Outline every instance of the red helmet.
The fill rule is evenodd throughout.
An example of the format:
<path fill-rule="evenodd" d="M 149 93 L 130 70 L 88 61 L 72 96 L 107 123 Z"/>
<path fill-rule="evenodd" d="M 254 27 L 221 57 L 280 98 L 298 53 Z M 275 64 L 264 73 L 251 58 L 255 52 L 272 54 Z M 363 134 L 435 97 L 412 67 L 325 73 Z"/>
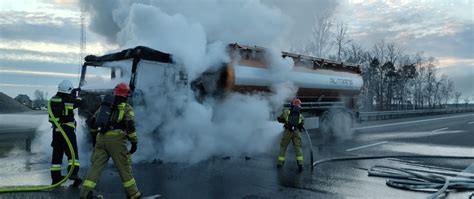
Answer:
<path fill-rule="evenodd" d="M 129 97 L 128 96 L 128 95 L 130 88 L 127 83 L 122 82 L 118 84 L 117 84 L 113 91 L 115 96 Z"/>
<path fill-rule="evenodd" d="M 294 106 L 301 107 L 301 103 L 302 103 L 300 99 L 296 98 L 291 101 L 291 105 Z"/>

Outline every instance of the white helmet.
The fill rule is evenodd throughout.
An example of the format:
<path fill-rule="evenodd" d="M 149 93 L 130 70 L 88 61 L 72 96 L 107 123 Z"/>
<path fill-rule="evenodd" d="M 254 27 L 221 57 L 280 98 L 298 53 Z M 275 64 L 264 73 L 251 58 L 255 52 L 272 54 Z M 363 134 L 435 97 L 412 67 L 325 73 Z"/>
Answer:
<path fill-rule="evenodd" d="M 74 88 L 73 87 L 73 83 L 72 85 L 71 81 L 67 80 L 63 80 L 58 86 L 58 92 L 62 93 L 71 94 L 71 93 Z"/>

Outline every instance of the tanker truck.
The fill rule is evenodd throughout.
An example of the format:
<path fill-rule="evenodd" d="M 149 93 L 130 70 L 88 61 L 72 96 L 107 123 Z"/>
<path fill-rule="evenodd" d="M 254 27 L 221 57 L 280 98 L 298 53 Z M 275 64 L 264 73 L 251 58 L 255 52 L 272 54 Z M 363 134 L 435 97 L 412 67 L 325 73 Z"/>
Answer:
<path fill-rule="evenodd" d="M 115 83 L 121 81 L 128 82 L 132 91 L 131 100 L 134 105 L 144 104 L 139 99 L 143 97 L 152 85 L 164 92 L 161 96 L 165 97 L 167 92 L 188 91 L 180 96 L 193 97 L 200 101 L 208 97 L 223 98 L 233 92 L 246 93 L 260 93 L 271 92 L 271 86 L 275 81 L 272 77 L 269 62 L 266 58 L 267 49 L 255 46 L 248 46 L 235 43 L 227 45 L 227 52 L 231 60 L 219 66 L 213 67 L 196 78 L 190 80 L 184 66 L 176 62 L 171 54 L 141 46 L 101 56 L 90 55 L 85 57 L 80 78 L 81 95 L 87 104 L 79 109 L 79 114 L 86 118 L 90 117 L 99 106 L 103 96 L 111 91 Z M 305 128 L 310 129 L 316 129 L 326 138 L 330 138 L 337 127 L 350 128 L 358 116 L 357 105 L 357 100 L 363 83 L 360 66 L 286 52 L 282 52 L 281 57 L 293 59 L 294 65 L 281 81 L 288 81 L 293 83 L 298 89 L 296 96 L 302 100 L 302 112 L 305 116 Z"/>

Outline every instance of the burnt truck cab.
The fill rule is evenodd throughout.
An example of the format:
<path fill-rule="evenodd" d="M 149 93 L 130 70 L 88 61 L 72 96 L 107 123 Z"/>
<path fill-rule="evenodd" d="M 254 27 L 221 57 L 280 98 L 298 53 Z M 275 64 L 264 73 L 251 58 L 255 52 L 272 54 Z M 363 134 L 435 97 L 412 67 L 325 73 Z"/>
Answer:
<path fill-rule="evenodd" d="M 188 79 L 183 67 L 174 62 L 171 55 L 166 53 L 142 46 L 137 47 L 124 50 L 120 52 L 108 54 L 101 56 L 89 55 L 85 57 L 85 61 L 82 67 L 79 85 L 81 89 L 80 96 L 84 101 L 83 105 L 79 109 L 79 114 L 87 119 L 93 115 L 100 105 L 102 98 L 108 94 L 112 94 L 112 90 L 117 83 L 124 82 L 129 84 L 130 88 L 129 101 L 135 105 L 140 105 L 145 103 L 143 99 L 146 94 L 144 91 L 149 89 L 154 86 L 173 84 L 182 87 L 188 87 Z"/>

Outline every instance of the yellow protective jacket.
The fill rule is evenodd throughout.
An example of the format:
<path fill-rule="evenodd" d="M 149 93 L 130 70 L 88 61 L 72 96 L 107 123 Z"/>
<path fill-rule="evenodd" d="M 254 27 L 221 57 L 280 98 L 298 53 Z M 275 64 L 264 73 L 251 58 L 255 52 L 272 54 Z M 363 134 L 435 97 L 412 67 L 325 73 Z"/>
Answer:
<path fill-rule="evenodd" d="M 285 124 L 285 128 L 289 129 L 291 128 L 290 119 L 291 110 L 287 109 L 282 112 L 282 113 L 277 119 L 279 122 Z M 296 127 L 301 128 L 304 126 L 304 116 L 300 113 L 299 112 L 299 116 L 298 120 L 297 125 Z"/>

